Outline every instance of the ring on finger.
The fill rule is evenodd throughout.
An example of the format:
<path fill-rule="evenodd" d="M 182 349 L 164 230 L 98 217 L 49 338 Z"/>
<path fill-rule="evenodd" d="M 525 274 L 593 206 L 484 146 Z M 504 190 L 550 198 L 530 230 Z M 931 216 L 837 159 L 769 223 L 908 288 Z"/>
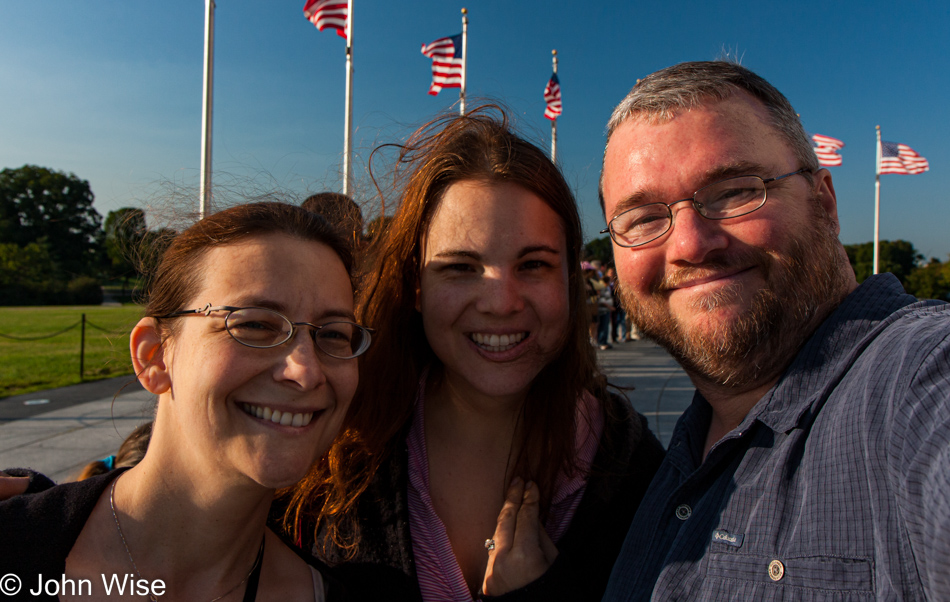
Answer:
<path fill-rule="evenodd" d="M 495 548 L 495 540 L 491 538 L 485 540 L 484 546 L 489 552 L 493 551 Z"/>

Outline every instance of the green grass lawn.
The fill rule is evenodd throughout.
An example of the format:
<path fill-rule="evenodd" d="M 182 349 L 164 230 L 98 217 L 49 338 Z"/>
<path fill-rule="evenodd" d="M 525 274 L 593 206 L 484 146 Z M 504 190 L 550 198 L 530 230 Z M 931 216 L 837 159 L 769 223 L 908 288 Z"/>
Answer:
<path fill-rule="evenodd" d="M 85 345 L 84 378 L 80 379 L 80 325 L 52 338 L 33 341 L 19 341 L 0 336 L 0 397 L 75 384 L 132 373 L 129 351 L 129 333 L 142 314 L 142 308 L 136 305 L 126 305 L 121 307 L 83 306 L 0 307 L 0 334 L 19 337 L 36 337 L 54 333 L 80 321 L 81 314 L 85 313 L 87 319 Z"/>

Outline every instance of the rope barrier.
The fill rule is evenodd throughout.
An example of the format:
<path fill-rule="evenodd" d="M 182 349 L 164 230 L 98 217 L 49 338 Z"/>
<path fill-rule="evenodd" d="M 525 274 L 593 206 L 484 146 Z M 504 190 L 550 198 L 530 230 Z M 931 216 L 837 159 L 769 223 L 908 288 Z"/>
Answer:
<path fill-rule="evenodd" d="M 52 334 L 35 337 L 19 337 L 0 333 L 0 337 L 21 341 L 32 341 L 55 337 L 68 331 L 80 325 L 81 321 L 77 321 L 77 322 L 62 330 Z"/>
<path fill-rule="evenodd" d="M 77 321 L 77 322 L 61 330 L 51 334 L 34 337 L 21 337 L 0 333 L 0 337 L 21 341 L 32 341 L 55 337 L 68 331 L 80 325 L 81 321 Z M 124 333 L 124 330 L 115 331 L 109 330 L 92 323 L 87 319 L 86 321 L 86 325 L 108 334 L 118 335 Z"/>
<path fill-rule="evenodd" d="M 106 333 L 108 334 L 112 334 L 116 335 L 124 333 L 128 331 L 123 330 L 115 331 L 108 330 L 102 327 L 96 325 L 92 323 L 87 319 L 86 322 L 87 326 L 91 326 L 91 327 Z"/>
<path fill-rule="evenodd" d="M 109 335 L 120 335 L 127 331 L 123 329 L 116 331 L 112 331 L 92 323 L 88 320 L 84 312 L 79 321 L 59 331 L 50 334 L 31 337 L 16 336 L 0 333 L 0 337 L 11 340 L 24 342 L 41 340 L 51 338 L 67 332 L 81 325 L 82 327 L 81 331 L 79 357 L 79 371 L 80 381 L 84 376 L 86 336 L 86 327 L 87 325 Z"/>

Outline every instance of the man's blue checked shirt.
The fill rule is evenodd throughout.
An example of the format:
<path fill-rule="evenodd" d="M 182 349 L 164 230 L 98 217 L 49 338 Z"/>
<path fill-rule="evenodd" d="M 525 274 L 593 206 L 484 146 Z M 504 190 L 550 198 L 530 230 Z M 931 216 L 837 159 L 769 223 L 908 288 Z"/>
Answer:
<path fill-rule="evenodd" d="M 872 277 L 851 294 L 811 337 L 778 383 L 759 401 L 740 426 L 713 447 L 704 463 L 700 460 L 712 409 L 699 393 L 677 424 L 667 455 L 637 513 L 612 574 L 605 601 L 679 600 L 686 601 L 881 601 L 950 600 L 950 303 L 919 301 L 905 293 L 896 278 L 889 274 Z"/>

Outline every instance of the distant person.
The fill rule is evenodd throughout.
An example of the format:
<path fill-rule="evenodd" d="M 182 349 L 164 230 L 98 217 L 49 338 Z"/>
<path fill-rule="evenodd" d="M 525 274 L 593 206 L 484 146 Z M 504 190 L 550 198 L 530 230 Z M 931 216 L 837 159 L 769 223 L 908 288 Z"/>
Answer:
<path fill-rule="evenodd" d="M 610 286 L 600 269 L 600 263 L 595 261 L 592 265 L 592 269 L 587 277 L 587 286 L 592 289 L 596 296 L 594 303 L 595 318 L 592 332 L 599 350 L 605 350 L 613 348 L 610 344 L 611 316 L 614 306 L 614 300 Z"/>
<path fill-rule="evenodd" d="M 596 284 L 599 280 L 597 277 L 597 272 L 589 261 L 582 261 L 581 267 L 585 288 L 586 311 L 589 336 L 589 340 L 592 345 L 597 345 L 598 323 L 598 304 L 599 292 Z"/>
<path fill-rule="evenodd" d="M 350 248 L 324 219 L 296 206 L 277 203 L 239 205 L 208 216 L 178 235 L 164 254 L 149 293 L 145 315 L 132 330 L 130 342 L 133 367 L 144 388 L 159 398 L 146 455 L 137 465 L 0 502 L 0 567 L 35 590 L 40 579 L 88 581 L 93 589 L 63 597 L 108 599 L 104 583 L 134 575 L 136 594 L 167 600 L 287 600 L 318 601 L 340 599 L 335 585 L 265 526 L 276 489 L 294 485 L 328 449 L 339 429 L 357 387 L 357 357 L 369 347 L 370 333 L 354 322 Z"/>
<path fill-rule="evenodd" d="M 152 431 L 153 422 L 149 421 L 135 428 L 122 443 L 116 454 L 90 463 L 81 471 L 75 480 L 80 481 L 109 472 L 116 469 L 133 467 L 141 461 L 147 450 Z"/>
<path fill-rule="evenodd" d="M 357 248 L 362 244 L 364 224 L 361 208 L 351 197 L 340 193 L 330 192 L 322 192 L 310 196 L 303 202 L 302 207 L 307 210 L 321 215 L 332 225 L 340 229 L 341 233 Z"/>
<path fill-rule="evenodd" d="M 859 286 L 840 241 L 836 194 L 829 171 L 819 167 L 812 145 L 789 101 L 767 81 L 739 65 L 719 61 L 678 64 L 641 79 L 614 111 L 609 123 L 601 190 L 624 305 L 643 334 L 661 344 L 680 362 L 697 389 L 693 402 L 677 422 L 666 457 L 636 515 L 608 586 L 605 601 L 950 600 L 950 303 L 915 300 L 891 273 L 872 276 Z"/>
<path fill-rule="evenodd" d="M 614 302 L 614 306 L 610 321 L 611 325 L 611 335 L 615 343 L 622 343 L 628 340 L 629 330 L 627 323 L 626 313 L 621 304 L 617 301 L 616 286 L 617 281 L 615 268 L 611 266 L 606 269 L 605 280 L 610 288 L 611 296 Z"/>

